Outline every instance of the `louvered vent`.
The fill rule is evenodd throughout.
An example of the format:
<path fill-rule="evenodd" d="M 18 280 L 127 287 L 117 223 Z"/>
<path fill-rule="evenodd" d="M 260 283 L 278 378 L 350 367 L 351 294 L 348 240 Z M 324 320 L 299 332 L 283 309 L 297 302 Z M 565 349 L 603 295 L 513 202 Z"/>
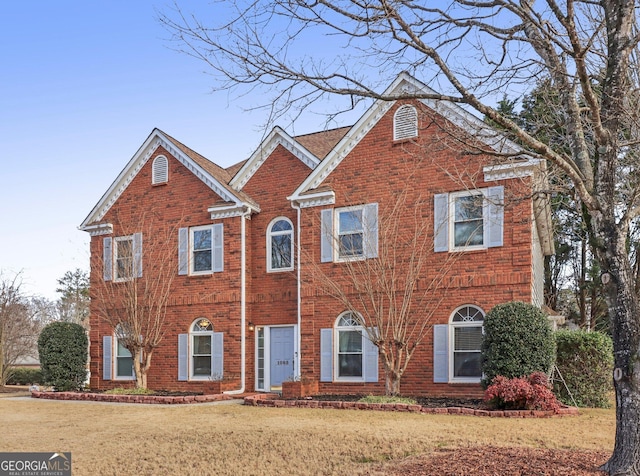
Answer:
<path fill-rule="evenodd" d="M 400 140 L 410 138 L 417 137 L 418 133 L 418 124 L 417 111 L 415 107 L 407 105 L 400 107 L 396 112 L 394 118 L 394 140 Z"/>
<path fill-rule="evenodd" d="M 157 184 L 164 183 L 168 181 L 168 161 L 166 157 L 162 156 L 159 156 L 154 159 L 153 163 L 152 178 L 152 183 Z"/>

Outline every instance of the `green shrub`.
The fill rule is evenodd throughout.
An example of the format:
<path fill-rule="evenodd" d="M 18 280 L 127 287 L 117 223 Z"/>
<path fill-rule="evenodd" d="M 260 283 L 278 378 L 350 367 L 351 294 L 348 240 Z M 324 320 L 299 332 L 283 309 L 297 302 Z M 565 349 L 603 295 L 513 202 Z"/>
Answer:
<path fill-rule="evenodd" d="M 564 403 L 584 407 L 594 407 L 607 408 L 611 406 L 610 393 L 613 389 L 612 380 L 613 365 L 614 365 L 612 340 L 608 335 L 598 332 L 574 331 L 563 331 L 556 332 L 557 356 L 556 365 L 566 385 L 560 380 L 554 381 L 554 391 Z"/>
<path fill-rule="evenodd" d="M 509 379 L 526 376 L 536 372 L 549 373 L 555 361 L 555 343 L 552 331 L 546 315 L 539 309 L 533 305 L 520 302 L 511 302 L 495 306 L 484 318 L 484 333 L 482 347 L 482 371 L 484 376 L 482 383 L 485 389 L 496 376 L 502 376 Z"/>
<path fill-rule="evenodd" d="M 78 390 L 84 386 L 87 374 L 86 369 L 88 342 L 86 334 L 82 326 L 76 323 L 64 322 L 55 322 L 46 326 L 41 333 L 38 340 L 38 347 L 44 383 L 53 386 L 56 391 Z"/>
<path fill-rule="evenodd" d="M 42 373 L 40 369 L 19 367 L 12 370 L 9 378 L 6 384 L 13 385 L 32 385 L 36 384 L 39 385 L 43 383 Z"/>

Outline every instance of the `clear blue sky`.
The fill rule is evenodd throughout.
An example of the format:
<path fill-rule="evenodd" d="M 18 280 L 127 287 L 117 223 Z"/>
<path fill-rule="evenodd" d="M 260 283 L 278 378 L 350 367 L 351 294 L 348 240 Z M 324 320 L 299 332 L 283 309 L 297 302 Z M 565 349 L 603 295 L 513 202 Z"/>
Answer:
<path fill-rule="evenodd" d="M 79 268 L 88 269 L 88 235 L 76 229 L 155 126 L 160 128 L 208 158 L 226 166 L 246 158 L 260 142 L 264 113 L 246 113 L 223 92 L 212 92 L 213 81 L 206 73 L 204 63 L 169 49 L 168 34 L 156 19 L 156 8 L 166 9 L 166 0 L 52 1 L 20 0 L 3 3 L 0 24 L 0 142 L 2 149 L 0 181 L 0 268 L 6 275 L 22 271 L 23 291 L 55 299 L 56 280 L 68 270 Z M 209 2 L 180 1 L 187 8 L 200 4 L 211 14 L 216 10 Z M 243 107 L 253 106 L 247 98 Z"/>

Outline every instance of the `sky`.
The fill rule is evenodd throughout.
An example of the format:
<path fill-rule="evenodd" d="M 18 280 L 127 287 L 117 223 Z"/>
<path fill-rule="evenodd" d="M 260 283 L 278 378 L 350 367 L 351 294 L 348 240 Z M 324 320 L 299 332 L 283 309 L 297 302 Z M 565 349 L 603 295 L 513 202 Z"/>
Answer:
<path fill-rule="evenodd" d="M 219 165 L 228 166 L 247 158 L 260 143 L 266 113 L 245 111 L 253 106 L 250 95 L 240 103 L 223 91 L 212 91 L 214 85 L 204 63 L 172 49 L 168 33 L 157 19 L 157 9 L 166 11 L 168 3 L 158 0 L 61 0 L 55 1 L 20 0 L 4 3 L 0 15 L 0 178 L 0 273 L 6 277 L 20 272 L 23 293 L 56 299 L 57 280 L 70 270 L 89 268 L 89 235 L 77 228 L 156 126 Z M 215 14 L 215 7 L 206 2 L 182 0 L 182 6 L 206 5 L 209 14 Z"/>

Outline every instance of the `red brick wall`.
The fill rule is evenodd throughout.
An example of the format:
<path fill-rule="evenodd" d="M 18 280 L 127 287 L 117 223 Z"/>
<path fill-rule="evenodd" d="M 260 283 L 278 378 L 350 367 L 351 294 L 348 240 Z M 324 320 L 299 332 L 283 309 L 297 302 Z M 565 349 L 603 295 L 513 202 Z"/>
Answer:
<path fill-rule="evenodd" d="M 425 113 L 420 115 L 420 133 L 417 141 L 393 142 L 393 107 L 358 144 L 322 184 L 335 191 L 336 203 L 330 208 L 378 202 L 381 215 L 399 192 L 405 193 L 407 202 L 402 219 L 409 223 L 417 216 L 430 226 L 425 234 L 433 245 L 433 194 L 458 191 L 471 187 L 505 186 L 505 207 L 504 247 L 460 253 L 429 253 L 420 286 L 424 288 L 445 269 L 451 269 L 428 303 L 414 303 L 414 314 L 435 324 L 447 323 L 455 308 L 467 304 L 478 306 L 486 312 L 499 303 L 512 300 L 531 301 L 531 202 L 522 196 L 529 184 L 526 180 L 506 180 L 496 183 L 484 183 L 482 169 L 490 159 L 481 155 L 466 152 L 448 124 Z M 165 338 L 154 354 L 148 382 L 150 388 L 207 391 L 207 382 L 177 382 L 177 334 L 187 333 L 192 322 L 199 317 L 211 318 L 215 331 L 224 332 L 224 374 L 231 388 L 239 388 L 241 365 L 240 292 L 241 218 L 224 219 L 224 272 L 201 276 L 177 276 L 177 232 L 173 234 L 172 269 L 176 270 L 165 325 Z M 260 207 L 261 211 L 246 222 L 247 254 L 247 320 L 256 326 L 297 324 L 297 284 L 295 272 L 268 273 L 266 261 L 266 232 L 271 221 L 278 216 L 288 217 L 294 225 L 294 237 L 297 241 L 297 212 L 286 199 L 310 173 L 310 169 L 279 145 L 243 189 Z M 156 151 L 102 220 L 114 225 L 113 237 L 144 230 L 129 227 L 130 222 L 140 224 L 144 214 L 144 227 L 156 230 L 212 224 L 207 208 L 221 199 L 168 153 L 161 148 Z M 311 272 L 311 262 L 320 263 L 320 212 L 325 206 L 302 210 L 303 273 L 301 342 L 302 374 L 304 378 L 319 379 L 320 329 L 333 327 L 337 316 L 345 310 L 338 302 L 322 293 Z M 480 394 L 478 385 L 433 384 L 433 359 L 432 336 L 431 330 L 415 353 L 402 381 L 402 392 L 408 394 L 459 395 Z M 106 388 L 124 385 L 121 381 L 102 382 L 102 336 L 113 332 L 93 312 L 91 332 L 91 387 Z M 379 383 L 373 384 L 320 384 L 320 393 L 374 393 L 384 391 L 383 365 L 380 361 Z M 151 162 L 158 153 L 169 157 L 169 182 L 165 185 L 151 186 Z M 92 266 L 91 283 L 96 287 L 102 280 L 102 235 L 91 239 Z M 246 330 L 246 390 L 253 391 L 255 334 Z M 328 263 L 319 265 L 337 281 L 347 285 L 342 263 Z M 409 233 L 408 227 L 401 227 L 399 233 Z M 144 243 L 151 239 L 145 232 Z"/>
<path fill-rule="evenodd" d="M 166 332 L 160 347 L 154 351 L 148 382 L 149 388 L 202 391 L 207 382 L 177 382 L 177 335 L 188 332 L 191 324 L 198 316 L 211 319 L 215 332 L 224 332 L 224 378 L 235 379 L 239 385 L 240 365 L 240 218 L 224 219 L 224 272 L 207 275 L 193 276 L 177 276 L 177 254 L 178 246 L 177 228 L 204 225 L 214 223 L 206 209 L 220 200 L 217 195 L 166 151 L 159 147 L 101 221 L 114 225 L 113 237 L 143 232 L 143 250 L 153 247 L 153 235 L 170 236 L 169 250 L 170 268 L 175 271 L 165 323 Z M 112 335 L 113 329 L 98 317 L 96 295 L 92 303 L 91 350 L 91 387 L 96 388 L 109 388 L 126 385 L 127 382 L 113 380 L 107 382 L 102 380 L 102 335 Z M 91 286 L 97 290 L 103 281 L 102 268 L 103 236 L 96 236 L 91 239 Z M 156 155 L 165 155 L 169 160 L 169 181 L 162 185 L 151 185 L 151 164 Z M 143 262 L 145 277 L 153 273 L 149 262 Z"/>
<path fill-rule="evenodd" d="M 247 262 L 249 290 L 247 294 L 248 301 L 247 322 L 253 323 L 255 327 L 269 325 L 297 325 L 297 279 L 295 271 L 267 272 L 267 231 L 272 221 L 278 217 L 286 217 L 292 222 L 294 230 L 294 244 L 296 239 L 297 213 L 287 199 L 311 171 L 307 166 L 279 144 L 261 167 L 244 186 L 242 190 L 258 203 L 261 211 L 253 215 L 248 223 L 248 247 L 250 258 Z M 254 361 L 255 345 L 255 333 L 247 332 L 247 390 L 255 389 L 255 365 Z M 296 259 L 294 251 L 294 264 Z"/>
<path fill-rule="evenodd" d="M 314 282 L 312 261 L 319 262 L 320 242 L 320 210 L 377 202 L 382 216 L 388 203 L 395 203 L 395 196 L 400 191 L 406 193 L 407 206 L 402 208 L 404 215 L 401 222 L 412 223 L 416 214 L 429 224 L 430 249 L 420 286 L 428 287 L 432 277 L 442 276 L 442 269 L 449 269 L 446 280 L 435 289 L 426 305 L 415 300 L 413 314 L 434 324 L 446 324 L 454 310 L 463 305 L 475 305 L 487 312 L 498 303 L 514 300 L 531 302 L 531 204 L 522 194 L 527 185 L 526 181 L 514 179 L 488 183 L 483 182 L 482 167 L 490 162 L 487 157 L 464 153 L 451 135 L 446 132 L 447 125 L 422 114 L 419 138 L 414 142 L 393 143 L 393 107 L 348 155 L 323 183 L 336 193 L 336 205 L 302 209 L 302 243 L 306 252 L 303 259 L 302 318 L 302 375 L 311 379 L 319 379 L 320 329 L 333 327 L 337 316 L 346 310 L 342 304 L 318 291 L 318 285 Z M 486 187 L 502 184 L 505 188 L 504 246 L 461 253 L 436 253 L 432 251 L 434 194 Z M 432 331 L 429 331 L 421 345 L 417 349 L 402 379 L 402 392 L 409 394 L 479 394 L 479 385 L 433 384 L 433 360 Z M 383 365 L 381 361 L 379 384 L 320 384 L 321 392 L 363 393 L 384 391 Z M 320 264 L 323 273 L 331 276 L 344 287 L 351 286 L 344 274 L 344 265 L 339 263 Z"/>

